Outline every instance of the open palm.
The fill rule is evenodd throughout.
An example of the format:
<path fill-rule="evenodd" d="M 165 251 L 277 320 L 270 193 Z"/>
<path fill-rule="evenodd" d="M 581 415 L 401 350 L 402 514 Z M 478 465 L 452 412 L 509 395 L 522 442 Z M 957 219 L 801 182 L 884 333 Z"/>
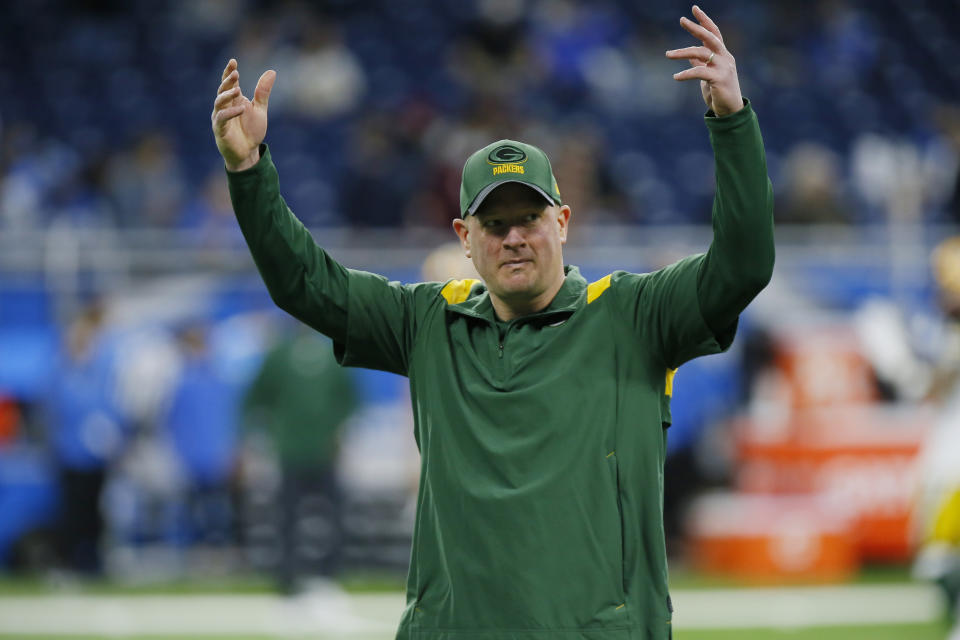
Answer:
<path fill-rule="evenodd" d="M 252 167 L 259 159 L 259 145 L 265 138 L 267 127 L 267 112 L 269 96 L 277 74 L 272 70 L 265 71 L 258 81 L 252 101 L 243 95 L 239 86 L 239 75 L 236 59 L 231 59 L 224 70 L 211 117 L 216 144 L 224 160 L 228 170 L 237 171 Z"/>

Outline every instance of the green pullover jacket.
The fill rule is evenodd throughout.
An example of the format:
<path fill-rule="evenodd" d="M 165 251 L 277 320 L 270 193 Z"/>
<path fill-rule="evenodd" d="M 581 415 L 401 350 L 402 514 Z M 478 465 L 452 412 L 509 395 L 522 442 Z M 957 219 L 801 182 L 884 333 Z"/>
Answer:
<path fill-rule="evenodd" d="M 498 324 L 484 283 L 470 280 L 406 285 L 339 265 L 318 245 L 281 199 L 277 173 L 265 145 L 260 162 L 248 171 L 227 174 L 238 222 L 273 300 L 286 311 L 333 339 L 336 357 L 342 364 L 382 369 L 409 377 L 421 467 L 418 506 L 407 586 L 407 604 L 396 638 L 403 640 L 662 640 L 670 637 L 671 616 L 662 520 L 664 456 L 673 371 L 690 358 L 723 351 L 732 343 L 738 315 L 770 279 L 774 261 L 772 195 L 758 123 L 749 101 L 741 111 L 721 118 L 708 113 L 705 119 L 716 160 L 716 196 L 713 209 L 714 238 L 708 250 L 647 275 L 618 271 L 590 284 L 571 266 L 559 293 L 544 311 Z"/>

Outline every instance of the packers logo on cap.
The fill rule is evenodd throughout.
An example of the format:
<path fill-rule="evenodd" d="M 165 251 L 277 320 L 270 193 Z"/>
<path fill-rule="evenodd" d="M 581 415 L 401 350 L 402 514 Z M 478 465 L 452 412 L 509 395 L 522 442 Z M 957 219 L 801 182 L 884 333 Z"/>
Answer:
<path fill-rule="evenodd" d="M 465 163 L 461 177 L 460 200 L 462 217 L 475 213 L 486 196 L 496 187 L 506 182 L 515 182 L 523 184 L 537 191 L 550 203 L 561 205 L 560 196 L 549 160 L 542 150 L 533 145 L 514 140 L 504 139 L 492 143 L 472 153 Z"/>
<path fill-rule="evenodd" d="M 522 163 L 527 160 L 527 154 L 521 149 L 512 145 L 502 145 L 490 151 L 488 155 L 487 159 L 490 164 L 509 164 Z"/>
<path fill-rule="evenodd" d="M 506 144 L 491 150 L 487 157 L 488 163 L 494 165 L 492 168 L 492 175 L 497 176 L 505 173 L 524 174 L 525 170 L 522 164 L 527 161 L 527 156 L 526 152 L 514 145 Z"/>

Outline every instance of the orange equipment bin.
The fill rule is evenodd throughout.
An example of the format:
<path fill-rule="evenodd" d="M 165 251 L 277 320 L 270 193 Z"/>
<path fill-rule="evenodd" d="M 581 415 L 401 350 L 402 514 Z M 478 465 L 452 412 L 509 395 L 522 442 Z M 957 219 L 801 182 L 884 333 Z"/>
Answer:
<path fill-rule="evenodd" d="M 694 503 L 689 514 L 689 528 L 692 560 L 698 569 L 733 576 L 750 582 L 778 582 L 786 580 L 806 582 L 841 581 L 850 578 L 859 567 L 855 536 L 851 522 L 824 500 L 811 496 L 764 496 L 729 493 L 704 495 Z"/>
<path fill-rule="evenodd" d="M 803 494 L 824 497 L 832 507 L 831 512 L 851 517 L 860 559 L 907 560 L 911 552 L 910 518 L 915 494 L 915 459 L 936 414 L 932 407 L 879 403 L 871 368 L 861 353 L 855 333 L 843 324 L 816 324 L 782 329 L 774 338 L 774 366 L 758 375 L 750 410 L 732 423 L 736 446 L 735 489 L 748 494 L 786 495 Z"/>
<path fill-rule="evenodd" d="M 916 486 L 916 456 L 935 415 L 930 407 L 895 408 L 876 405 L 818 408 L 794 412 L 782 433 L 787 437 L 770 439 L 761 435 L 765 428 L 746 418 L 735 424 L 738 446 L 736 488 L 751 494 L 816 494 L 824 497 L 840 512 L 850 514 L 856 533 L 858 551 L 864 559 L 897 561 L 909 559 L 911 552 L 910 521 Z"/>

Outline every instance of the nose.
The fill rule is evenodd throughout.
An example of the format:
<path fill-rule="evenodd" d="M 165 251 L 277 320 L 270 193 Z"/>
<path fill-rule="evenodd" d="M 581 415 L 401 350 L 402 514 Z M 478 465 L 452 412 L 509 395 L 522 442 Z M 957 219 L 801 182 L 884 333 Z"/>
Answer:
<path fill-rule="evenodd" d="M 503 246 L 506 248 L 516 248 L 524 246 L 526 243 L 524 234 L 522 228 L 518 225 L 512 225 L 509 229 L 503 240 Z"/>

